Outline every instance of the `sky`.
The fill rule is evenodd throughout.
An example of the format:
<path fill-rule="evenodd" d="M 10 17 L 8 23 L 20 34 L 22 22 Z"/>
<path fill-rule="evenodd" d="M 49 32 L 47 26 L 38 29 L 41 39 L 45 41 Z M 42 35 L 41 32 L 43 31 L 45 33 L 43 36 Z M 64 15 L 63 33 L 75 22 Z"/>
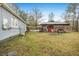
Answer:
<path fill-rule="evenodd" d="M 28 11 L 28 13 L 33 9 L 31 8 L 36 8 L 40 9 L 40 10 L 44 16 L 42 17 L 44 18 L 42 18 L 44 22 L 47 22 L 48 20 L 48 14 L 52 12 L 53 12 L 55 16 L 54 15 L 54 20 L 57 21 L 63 21 L 62 16 L 62 15 L 65 11 L 67 8 L 69 4 L 67 3 L 17 3 L 16 5 L 22 10 L 26 12 L 27 13 Z"/>

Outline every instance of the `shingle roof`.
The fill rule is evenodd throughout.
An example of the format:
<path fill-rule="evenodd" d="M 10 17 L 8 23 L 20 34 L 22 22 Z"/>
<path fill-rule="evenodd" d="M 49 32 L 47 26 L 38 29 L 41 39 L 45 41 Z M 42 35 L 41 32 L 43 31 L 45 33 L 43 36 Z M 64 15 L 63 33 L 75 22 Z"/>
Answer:
<path fill-rule="evenodd" d="M 61 22 L 44 22 L 40 24 L 42 25 L 46 24 L 44 25 L 49 24 L 67 24 L 69 23 Z"/>

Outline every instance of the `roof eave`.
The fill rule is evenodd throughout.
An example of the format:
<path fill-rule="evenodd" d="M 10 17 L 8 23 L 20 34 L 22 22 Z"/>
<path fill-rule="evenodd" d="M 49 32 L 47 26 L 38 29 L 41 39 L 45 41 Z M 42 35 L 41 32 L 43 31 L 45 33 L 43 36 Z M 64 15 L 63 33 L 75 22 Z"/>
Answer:
<path fill-rule="evenodd" d="M 39 24 L 42 25 L 70 25 L 68 24 Z"/>
<path fill-rule="evenodd" d="M 0 7 L 1 6 L 7 10 L 11 13 L 16 17 L 20 19 L 22 22 L 26 24 L 24 20 L 20 17 L 9 7 L 8 6 L 8 5 L 4 3 L 0 3 Z"/>

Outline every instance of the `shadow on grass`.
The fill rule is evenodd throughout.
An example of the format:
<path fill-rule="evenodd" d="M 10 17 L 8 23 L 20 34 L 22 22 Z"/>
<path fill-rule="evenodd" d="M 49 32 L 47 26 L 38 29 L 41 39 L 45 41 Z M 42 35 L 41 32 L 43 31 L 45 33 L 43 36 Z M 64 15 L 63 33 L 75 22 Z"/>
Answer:
<path fill-rule="evenodd" d="M 9 49 L 13 47 L 11 45 L 10 47 L 12 41 L 12 44 L 16 42 L 14 41 L 18 41 L 19 39 L 20 38 L 24 36 L 20 35 L 15 35 L 17 36 L 10 37 L 6 39 L 0 41 L 0 55 L 2 56 L 15 55 L 15 51 L 12 51 Z"/>

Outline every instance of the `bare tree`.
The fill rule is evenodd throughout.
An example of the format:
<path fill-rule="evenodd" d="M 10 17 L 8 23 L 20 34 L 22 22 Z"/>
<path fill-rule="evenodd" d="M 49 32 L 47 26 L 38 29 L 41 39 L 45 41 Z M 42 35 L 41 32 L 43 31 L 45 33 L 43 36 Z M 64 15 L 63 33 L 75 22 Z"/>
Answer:
<path fill-rule="evenodd" d="M 33 16 L 31 15 L 30 14 L 28 20 L 29 18 L 28 23 L 28 25 L 32 27 L 35 27 L 35 20 Z"/>
<path fill-rule="evenodd" d="M 23 11 L 18 11 L 20 12 L 19 16 L 25 21 L 27 20 L 28 16 L 28 14 Z"/>
<path fill-rule="evenodd" d="M 34 17 L 35 23 L 36 29 L 40 20 L 43 16 L 40 10 L 41 9 L 35 8 L 33 8 L 32 11 L 32 16 Z"/>
<path fill-rule="evenodd" d="M 76 24 L 76 19 L 77 19 L 76 15 L 77 13 L 76 12 L 78 4 L 74 3 L 70 3 L 67 9 L 67 11 L 68 15 L 67 13 L 68 17 L 72 19 L 72 29 L 73 31 L 77 31 L 77 28 L 75 28 L 79 26 L 77 25 Z"/>
<path fill-rule="evenodd" d="M 78 27 L 79 23 L 78 25 L 79 19 L 79 11 L 77 17 L 77 18 L 75 22 L 76 28 L 77 33 L 78 31 Z"/>
<path fill-rule="evenodd" d="M 48 22 L 54 22 L 54 15 L 52 11 L 51 14 L 50 12 L 48 16 L 49 18 Z"/>

